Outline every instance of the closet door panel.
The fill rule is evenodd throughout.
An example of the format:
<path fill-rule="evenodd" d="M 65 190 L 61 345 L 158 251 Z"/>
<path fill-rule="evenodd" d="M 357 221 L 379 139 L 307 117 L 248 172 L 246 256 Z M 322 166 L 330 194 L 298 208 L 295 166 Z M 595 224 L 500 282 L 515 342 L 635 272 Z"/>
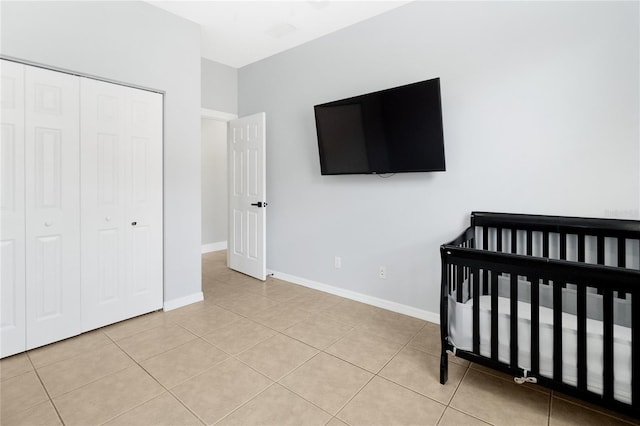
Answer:
<path fill-rule="evenodd" d="M 128 315 L 133 316 L 161 308 L 163 293 L 163 256 L 162 173 L 162 124 L 163 120 L 162 95 L 132 88 L 126 88 L 125 100 L 125 112 L 128 117 L 125 130 L 127 154 L 125 156 L 127 181 L 127 193 L 129 197 L 126 214 L 129 228 L 127 247 L 130 266 L 127 279 L 128 299 Z"/>
<path fill-rule="evenodd" d="M 82 310 L 83 332 L 126 319 L 125 263 L 126 259 L 125 246 L 126 241 L 125 204 L 127 199 L 125 178 L 124 101 L 123 87 L 82 77 L 81 82 L 81 104 L 84 112 L 81 128 L 81 152 L 82 248 Z"/>
<path fill-rule="evenodd" d="M 80 246 L 79 155 L 79 78 L 66 74 L 25 66 L 25 188 L 26 210 L 26 258 L 29 264 L 26 273 L 26 294 L 27 350 L 80 333 Z"/>
<path fill-rule="evenodd" d="M 162 308 L 162 95 L 83 78 L 81 82 L 82 107 L 85 112 L 82 122 L 82 242 L 83 330 L 88 330 Z"/>
<path fill-rule="evenodd" d="M 0 358 L 24 351 L 26 347 L 25 296 L 25 237 L 24 158 L 24 65 L 1 60 L 1 96 L 0 173 L 0 213 L 1 217 L 0 234 Z"/>

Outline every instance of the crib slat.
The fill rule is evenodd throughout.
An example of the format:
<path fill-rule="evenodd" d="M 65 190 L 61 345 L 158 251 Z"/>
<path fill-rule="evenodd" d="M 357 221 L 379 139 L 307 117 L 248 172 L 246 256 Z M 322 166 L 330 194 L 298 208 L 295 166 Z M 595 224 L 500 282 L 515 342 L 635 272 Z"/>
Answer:
<path fill-rule="evenodd" d="M 603 379 L 603 397 L 606 399 L 613 399 L 613 385 L 614 381 L 613 366 L 613 330 L 614 326 L 613 319 L 613 291 L 610 289 L 604 289 L 603 294 L 603 366 L 604 370 Z"/>
<path fill-rule="evenodd" d="M 471 299 L 472 293 L 473 281 L 474 279 L 478 279 L 478 274 L 477 276 L 478 271 L 476 271 L 476 275 L 470 276 L 472 275 L 470 275 L 468 280 L 466 281 L 467 285 L 466 287 L 467 291 L 467 297 L 465 301 L 465 302 L 470 299 Z M 470 269 L 470 274 L 474 274 L 473 273 L 473 270 Z"/>
<path fill-rule="evenodd" d="M 533 278 L 531 281 L 531 369 L 533 374 L 535 375 L 539 374 L 539 278 Z"/>
<path fill-rule="evenodd" d="M 578 262 L 584 263 L 585 259 L 585 235 L 583 234 L 579 234 L 578 237 Z"/>
<path fill-rule="evenodd" d="M 549 258 L 550 254 L 550 233 L 547 231 L 543 231 L 543 247 L 542 256 L 545 258 Z M 543 280 L 543 284 L 548 284 L 549 280 Z"/>
<path fill-rule="evenodd" d="M 562 290 L 564 283 L 554 282 L 553 285 L 553 376 L 554 380 L 561 382 L 562 380 Z"/>
<path fill-rule="evenodd" d="M 566 252 L 567 245 L 566 241 L 567 235 L 565 232 L 561 232 L 560 235 L 560 259 L 565 261 L 567 257 Z"/>
<path fill-rule="evenodd" d="M 491 357 L 494 361 L 498 361 L 498 316 L 499 312 L 498 307 L 498 298 L 499 294 L 498 287 L 498 274 L 494 271 L 492 271 L 491 280 Z"/>
<path fill-rule="evenodd" d="M 618 267 L 623 267 L 623 269 L 626 265 L 626 239 L 621 237 L 617 238 L 618 244 Z"/>
<path fill-rule="evenodd" d="M 526 247 L 526 255 L 531 256 L 533 252 L 533 235 L 532 230 L 527 230 L 526 235 L 527 240 Z"/>
<path fill-rule="evenodd" d="M 473 352 L 479 355 L 480 353 L 480 323 L 480 294 L 479 271 L 476 267 L 472 269 L 473 295 Z"/>
<path fill-rule="evenodd" d="M 483 228 L 483 248 L 486 252 L 487 251 L 489 247 L 489 228 L 485 226 Z M 482 283 L 483 281 L 483 289 L 482 294 L 484 295 L 488 294 L 488 270 L 484 269 L 482 274 L 483 278 Z"/>
<path fill-rule="evenodd" d="M 518 368 L 518 293 L 518 278 L 515 274 L 511 274 L 510 279 L 510 356 L 510 364 L 512 368 Z"/>
<path fill-rule="evenodd" d="M 600 266 L 605 264 L 605 240 L 604 236 L 598 234 L 597 239 L 597 262 Z"/>
<path fill-rule="evenodd" d="M 496 229 L 496 249 L 498 252 L 502 252 L 502 229 L 503 228 L 499 227 L 497 228 Z"/>
<path fill-rule="evenodd" d="M 483 245 L 483 250 L 488 250 L 489 244 L 488 245 L 489 239 L 488 232 L 489 228 L 485 226 L 482 227 Z"/>
<path fill-rule="evenodd" d="M 459 265 L 453 265 L 456 283 L 456 301 L 459 303 L 463 303 L 464 283 L 464 279 L 463 275 L 464 275 L 460 270 L 461 266 Z"/>
<path fill-rule="evenodd" d="M 545 258 L 549 258 L 549 244 L 550 246 L 549 239 L 549 232 L 545 231 L 543 233 L 543 252 L 542 256 Z"/>
<path fill-rule="evenodd" d="M 586 326 L 587 322 L 586 295 L 586 286 L 578 286 L 577 289 L 577 380 L 577 385 L 579 390 L 587 390 L 587 354 L 587 333 Z"/>
<path fill-rule="evenodd" d="M 517 229 L 511 229 L 511 253 L 516 254 L 517 252 Z"/>

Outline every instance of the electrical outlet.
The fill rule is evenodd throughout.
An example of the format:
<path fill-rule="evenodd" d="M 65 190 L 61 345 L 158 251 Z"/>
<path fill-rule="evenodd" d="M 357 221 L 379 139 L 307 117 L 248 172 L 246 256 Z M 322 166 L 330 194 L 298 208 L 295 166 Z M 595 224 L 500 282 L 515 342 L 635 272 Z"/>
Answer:
<path fill-rule="evenodd" d="M 384 266 L 380 266 L 379 271 L 379 278 L 384 279 L 386 279 L 386 267 Z"/>
<path fill-rule="evenodd" d="M 334 261 L 334 267 L 337 269 L 341 269 L 341 257 L 337 256 L 335 256 Z"/>

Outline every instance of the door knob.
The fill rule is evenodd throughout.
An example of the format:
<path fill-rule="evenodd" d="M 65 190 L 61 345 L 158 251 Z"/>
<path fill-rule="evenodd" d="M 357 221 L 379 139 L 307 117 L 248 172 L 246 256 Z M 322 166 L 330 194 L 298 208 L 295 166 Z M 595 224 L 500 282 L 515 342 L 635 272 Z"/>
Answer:
<path fill-rule="evenodd" d="M 260 208 L 262 207 L 266 207 L 267 205 L 267 203 L 266 202 L 262 203 L 264 202 L 259 202 L 255 203 L 251 203 L 252 206 L 255 206 Z"/>
<path fill-rule="evenodd" d="M 137 224 L 137 222 L 135 221 L 131 223 L 132 226 L 136 226 Z"/>
<path fill-rule="evenodd" d="M 50 227 L 54 224 L 53 223 L 49 221 L 45 221 L 44 224 L 45 227 Z"/>
<path fill-rule="evenodd" d="M 108 222 L 112 219 L 108 216 L 106 218 L 105 216 L 105 221 Z"/>

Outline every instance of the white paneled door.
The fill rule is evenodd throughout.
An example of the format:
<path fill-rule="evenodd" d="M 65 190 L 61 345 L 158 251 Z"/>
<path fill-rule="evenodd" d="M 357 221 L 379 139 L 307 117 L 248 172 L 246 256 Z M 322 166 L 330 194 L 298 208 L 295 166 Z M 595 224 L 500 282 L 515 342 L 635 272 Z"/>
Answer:
<path fill-rule="evenodd" d="M 266 214 L 265 151 L 266 137 L 265 133 L 266 117 L 264 112 L 229 121 L 228 138 L 228 174 L 229 213 L 228 250 L 228 267 L 261 280 L 266 280 L 266 228 L 265 224 Z"/>
<path fill-rule="evenodd" d="M 83 78 L 81 82 L 82 103 L 84 114 L 81 127 L 82 151 L 82 304 L 83 329 L 88 330 L 162 308 L 162 95 L 155 93 Z"/>
<path fill-rule="evenodd" d="M 0 211 L 1 215 L 0 234 L 0 332 L 1 336 L 0 349 L 0 357 L 24 351 L 26 347 L 25 300 L 25 214 L 24 177 L 23 168 L 19 165 L 24 164 L 24 65 L 2 61 L 1 110 L 0 161 Z"/>
<path fill-rule="evenodd" d="M 82 303 L 83 329 L 87 330 L 122 320 L 125 316 L 125 279 L 124 262 L 126 221 L 124 208 L 125 204 L 124 183 L 126 178 L 124 164 L 124 88 L 88 79 L 81 79 L 82 96 L 81 101 L 87 112 L 83 118 L 81 130 L 82 146 L 81 189 L 82 217 L 81 221 L 83 250 L 81 255 L 82 269 Z"/>
<path fill-rule="evenodd" d="M 79 79 L 74 76 L 33 67 L 25 67 L 25 160 L 24 164 L 26 217 L 26 298 L 27 348 L 31 348 L 75 335 L 80 332 L 80 202 L 79 113 Z"/>

